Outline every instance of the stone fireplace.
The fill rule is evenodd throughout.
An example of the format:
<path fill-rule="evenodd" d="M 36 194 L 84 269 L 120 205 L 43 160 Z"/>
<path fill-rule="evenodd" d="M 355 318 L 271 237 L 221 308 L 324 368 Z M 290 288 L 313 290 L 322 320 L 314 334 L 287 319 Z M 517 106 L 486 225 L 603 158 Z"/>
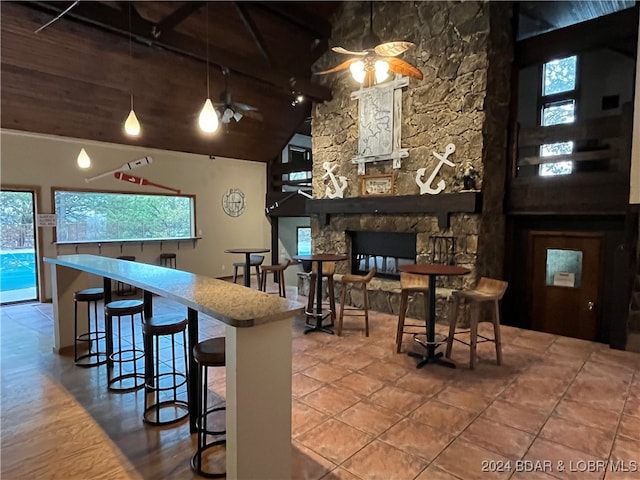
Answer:
<path fill-rule="evenodd" d="M 362 190 L 363 179 L 352 160 L 358 149 L 358 103 L 350 94 L 358 88 L 348 71 L 319 77 L 319 81 L 332 89 L 334 98 L 330 101 L 314 105 L 312 123 L 313 173 L 313 199 L 306 204 L 311 217 L 313 251 L 345 254 L 352 258 L 354 244 L 360 240 L 352 232 L 392 232 L 415 236 L 415 260 L 419 263 L 434 261 L 432 237 L 445 236 L 454 239 L 450 262 L 469 268 L 473 273 L 464 277 L 439 278 L 439 303 L 446 299 L 449 290 L 474 284 L 477 276 L 502 276 L 505 222 L 502 207 L 506 170 L 511 65 L 513 45 L 511 35 L 511 6 L 509 2 L 373 2 L 373 28 L 383 40 L 405 39 L 417 44 L 401 57 L 422 70 L 424 80 L 412 79 L 402 92 L 401 147 L 408 149 L 408 157 L 402 159 L 397 169 L 391 161 L 367 162 L 365 176 L 392 176 L 393 190 L 386 196 L 368 198 Z M 340 45 L 357 50 L 368 25 L 369 2 L 344 2 L 333 20 L 331 45 Z M 371 281 L 372 309 L 396 314 L 399 302 L 398 279 L 381 277 Z M 440 161 L 433 153 L 442 153 L 449 142 L 455 145 L 455 152 L 449 158 L 455 166 L 440 169 L 435 181 L 443 180 L 446 186 L 442 193 L 421 195 L 416 180 L 420 168 L 432 173 Z M 345 177 L 349 183 L 343 199 L 327 200 L 326 189 L 330 186 L 325 163 L 335 167 L 333 174 Z M 464 172 L 471 167 L 477 173 L 474 192 L 465 191 Z M 331 52 L 324 55 L 315 65 L 318 71 L 336 64 L 336 54 Z M 337 274 L 351 273 L 353 262 L 338 262 Z M 358 298 L 349 298 L 352 303 L 358 303 Z M 385 257 L 375 252 L 368 255 Z M 469 195 L 476 195 L 469 204 Z"/>

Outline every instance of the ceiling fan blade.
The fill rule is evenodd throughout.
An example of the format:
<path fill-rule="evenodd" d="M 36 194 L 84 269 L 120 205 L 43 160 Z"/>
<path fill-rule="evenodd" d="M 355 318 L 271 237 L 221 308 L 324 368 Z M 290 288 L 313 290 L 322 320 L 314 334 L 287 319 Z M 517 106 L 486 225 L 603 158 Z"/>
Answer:
<path fill-rule="evenodd" d="M 415 44 L 411 42 L 403 41 L 394 41 L 380 44 L 375 47 L 374 50 L 378 55 L 383 56 L 387 56 L 394 57 L 402 53 L 415 46 Z"/>
<path fill-rule="evenodd" d="M 370 52 L 368 51 L 351 51 L 346 49 L 342 47 L 332 47 L 332 50 L 337 53 L 345 54 L 350 55 L 355 55 L 362 56 L 366 55 Z"/>
<path fill-rule="evenodd" d="M 263 120 L 263 115 L 256 109 L 252 110 L 242 111 L 242 115 L 243 115 L 254 120 L 261 121 Z"/>
<path fill-rule="evenodd" d="M 361 60 L 357 57 L 346 60 L 345 62 L 344 62 L 328 70 L 326 70 L 318 72 L 314 72 L 314 74 L 318 75 L 331 73 L 346 69 L 354 62 Z"/>
<path fill-rule="evenodd" d="M 257 108 L 250 105 L 238 102 L 233 102 L 233 106 L 237 108 L 236 109 L 240 110 L 244 113 L 250 111 L 255 111 L 259 110 Z"/>
<path fill-rule="evenodd" d="M 422 81 L 423 77 L 422 72 L 417 68 L 409 63 L 403 60 L 393 57 L 387 57 L 383 59 L 389 64 L 389 69 L 395 73 L 416 78 Z"/>

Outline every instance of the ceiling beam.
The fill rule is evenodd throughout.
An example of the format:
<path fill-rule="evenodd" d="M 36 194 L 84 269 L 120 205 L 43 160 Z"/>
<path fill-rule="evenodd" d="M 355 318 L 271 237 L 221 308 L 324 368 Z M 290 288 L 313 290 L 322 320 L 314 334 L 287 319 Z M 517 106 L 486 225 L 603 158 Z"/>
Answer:
<path fill-rule="evenodd" d="M 154 23 L 141 17 L 131 18 L 131 33 L 129 29 L 128 15 L 119 10 L 99 2 L 80 2 L 77 6 L 64 16 L 65 19 L 71 19 L 91 24 L 126 37 L 130 35 L 137 41 L 147 45 L 161 48 L 206 63 L 206 44 L 176 31 L 167 31 L 159 38 L 155 38 L 153 34 Z M 332 98 L 331 90 L 320 85 L 314 83 L 308 78 L 298 76 L 294 73 L 275 68 L 266 68 L 251 61 L 239 57 L 223 49 L 209 46 L 209 62 L 226 67 L 235 72 L 276 87 L 288 92 L 294 90 L 303 94 L 314 101 L 326 101 Z M 59 2 L 38 1 L 21 4 L 28 6 L 35 6 L 56 13 L 60 12 L 61 6 Z"/>
<path fill-rule="evenodd" d="M 297 6 L 287 2 L 250 2 L 250 4 L 263 9 L 267 11 L 304 31 L 311 32 L 319 38 L 324 39 L 328 39 L 331 35 L 331 26 L 330 22 L 315 15 L 311 12 L 303 9 Z"/>
<path fill-rule="evenodd" d="M 240 18 L 249 32 L 258 48 L 259 52 L 265 59 L 270 68 L 273 64 L 272 59 L 267 50 L 263 39 L 257 27 L 242 4 L 234 0 L 233 4 L 237 11 Z"/>
<path fill-rule="evenodd" d="M 171 30 L 202 7 L 205 3 L 202 1 L 193 1 L 185 3 L 179 7 L 171 14 L 153 26 L 152 33 L 157 40 L 165 31 Z"/>

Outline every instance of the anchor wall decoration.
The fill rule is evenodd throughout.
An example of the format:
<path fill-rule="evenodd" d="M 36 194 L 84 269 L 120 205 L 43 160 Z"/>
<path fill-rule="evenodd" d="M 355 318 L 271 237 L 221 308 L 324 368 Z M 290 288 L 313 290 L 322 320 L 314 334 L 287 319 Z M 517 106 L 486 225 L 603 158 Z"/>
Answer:
<path fill-rule="evenodd" d="M 440 179 L 436 188 L 432 188 L 432 183 L 440 170 L 444 164 L 454 167 L 454 163 L 448 160 L 449 155 L 455 152 L 456 147 L 453 143 L 449 143 L 445 148 L 444 155 L 440 155 L 435 151 L 433 151 L 433 155 L 440 161 L 426 181 L 424 183 L 421 178 L 425 175 L 426 168 L 421 168 L 417 170 L 416 179 L 415 178 L 417 184 L 420 188 L 420 195 L 427 193 L 434 195 L 438 194 L 445 189 L 446 185 L 444 180 Z"/>
<path fill-rule="evenodd" d="M 340 198 L 344 198 L 344 192 L 347 186 L 347 177 L 343 176 L 339 176 L 337 179 L 333 171 L 338 165 L 331 166 L 328 162 L 324 162 L 323 167 L 326 171 L 322 178 L 330 177 L 331 184 L 327 186 L 325 192 L 327 197 L 331 199 Z M 330 190 L 333 186 L 334 191 Z"/>

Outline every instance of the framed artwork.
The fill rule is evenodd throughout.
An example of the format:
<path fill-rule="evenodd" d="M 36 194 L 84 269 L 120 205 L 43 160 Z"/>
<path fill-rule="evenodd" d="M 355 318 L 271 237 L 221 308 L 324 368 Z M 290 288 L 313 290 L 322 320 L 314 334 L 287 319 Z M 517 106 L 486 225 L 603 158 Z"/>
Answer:
<path fill-rule="evenodd" d="M 361 196 L 388 196 L 394 194 L 394 178 L 393 174 L 386 174 L 382 175 L 368 175 L 362 177 L 361 190 Z"/>

